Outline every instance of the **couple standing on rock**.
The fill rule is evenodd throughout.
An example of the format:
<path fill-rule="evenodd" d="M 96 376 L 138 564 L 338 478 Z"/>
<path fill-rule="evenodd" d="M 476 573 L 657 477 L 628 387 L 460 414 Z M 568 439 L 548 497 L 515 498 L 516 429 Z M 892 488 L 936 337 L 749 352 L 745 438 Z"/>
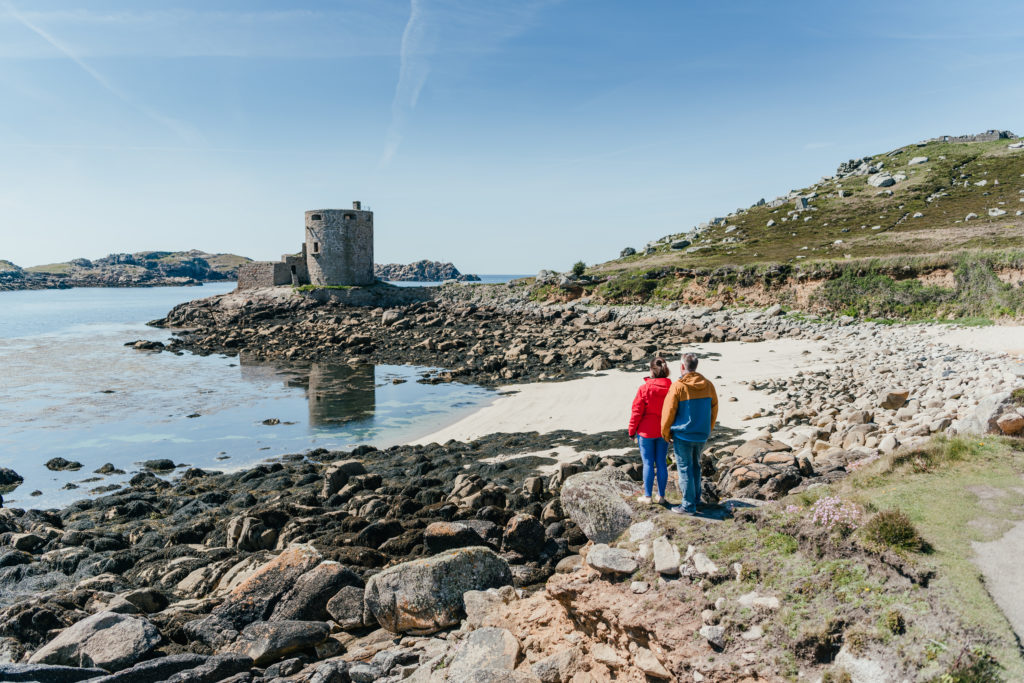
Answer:
<path fill-rule="evenodd" d="M 700 456 L 717 420 L 718 402 L 716 391 L 712 383 L 697 372 L 698 358 L 694 353 L 684 353 L 682 357 L 682 375 L 674 383 L 668 377 L 670 372 L 667 362 L 659 356 L 650 363 L 651 375 L 638 390 L 633 403 L 629 425 L 629 437 L 637 440 L 643 462 L 644 495 L 637 499 L 643 503 L 661 503 L 664 497 L 667 480 L 667 452 L 670 443 L 673 448 L 678 474 L 678 482 L 682 497 L 681 504 L 669 509 L 678 514 L 696 514 L 701 496 L 701 473 Z M 658 494 L 652 496 L 655 477 L 658 485 Z"/>

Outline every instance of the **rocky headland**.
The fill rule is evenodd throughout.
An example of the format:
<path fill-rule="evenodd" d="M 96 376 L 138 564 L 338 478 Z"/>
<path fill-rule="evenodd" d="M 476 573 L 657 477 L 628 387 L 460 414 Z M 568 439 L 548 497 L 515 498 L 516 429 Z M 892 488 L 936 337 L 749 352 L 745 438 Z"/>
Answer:
<path fill-rule="evenodd" d="M 477 275 L 461 273 L 451 262 L 430 261 L 425 259 L 409 264 L 399 264 L 395 263 L 374 265 L 374 276 L 381 280 L 391 281 L 441 282 L 454 280 L 455 281 L 474 282 L 481 281 Z"/>

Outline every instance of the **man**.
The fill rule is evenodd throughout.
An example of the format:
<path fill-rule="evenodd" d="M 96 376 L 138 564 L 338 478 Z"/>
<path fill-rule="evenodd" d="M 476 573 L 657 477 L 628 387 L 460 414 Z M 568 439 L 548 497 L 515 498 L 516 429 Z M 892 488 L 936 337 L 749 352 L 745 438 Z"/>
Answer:
<path fill-rule="evenodd" d="M 701 492 L 701 473 L 700 456 L 717 419 L 718 401 L 716 392 L 712 383 L 696 371 L 698 364 L 698 357 L 691 352 L 682 355 L 682 376 L 672 384 L 664 401 L 661 422 L 662 437 L 672 445 L 677 465 L 680 490 L 683 494 L 682 504 L 669 509 L 678 514 L 696 514 Z"/>

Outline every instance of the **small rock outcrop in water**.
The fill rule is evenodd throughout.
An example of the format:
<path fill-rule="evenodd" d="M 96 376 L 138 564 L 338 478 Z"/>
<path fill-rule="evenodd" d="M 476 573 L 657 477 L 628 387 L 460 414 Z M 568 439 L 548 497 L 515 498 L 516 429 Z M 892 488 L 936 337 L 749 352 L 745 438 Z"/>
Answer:
<path fill-rule="evenodd" d="M 480 277 L 470 274 L 463 274 L 450 262 L 441 262 L 426 260 L 422 260 L 411 264 L 374 264 L 374 275 L 379 279 L 389 281 L 405 281 L 438 282 L 453 280 L 462 281 L 479 281 Z"/>

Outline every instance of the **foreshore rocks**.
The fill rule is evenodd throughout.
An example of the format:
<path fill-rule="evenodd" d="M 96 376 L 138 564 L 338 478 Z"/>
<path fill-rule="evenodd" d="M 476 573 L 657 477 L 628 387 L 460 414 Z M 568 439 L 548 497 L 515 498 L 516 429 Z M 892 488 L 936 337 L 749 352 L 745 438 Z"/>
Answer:
<path fill-rule="evenodd" d="M 497 435 L 468 444 L 400 446 L 383 451 L 364 446 L 348 452 L 315 451 L 227 474 L 189 469 L 171 482 L 149 474 L 133 478 L 131 487 L 107 496 L 79 501 L 60 511 L 4 509 L 0 522 L 0 570 L 0 653 L 12 660 L 10 680 L 139 680 L 219 681 L 241 673 L 256 681 L 305 672 L 300 680 L 373 680 L 428 661 L 439 644 L 429 634 L 458 626 L 466 616 L 464 593 L 500 589 L 507 599 L 514 586 L 537 585 L 553 574 L 559 562 L 580 549 L 587 539 L 557 503 L 558 486 L 567 476 L 565 468 L 543 477 L 534 469 L 553 460 L 528 454 L 563 443 L 578 449 L 605 450 L 628 443 L 620 433 L 589 436 L 564 433 Z M 569 471 L 608 467 L 634 471 L 628 456 L 600 459 L 590 456 Z"/>
<path fill-rule="evenodd" d="M 763 311 L 737 312 L 712 308 L 672 310 L 637 306 L 593 306 L 586 303 L 553 304 L 532 302 L 513 286 L 500 287 L 508 296 L 494 299 L 488 294 L 475 295 L 471 288 L 452 284 L 429 292 L 430 299 L 416 302 L 382 302 L 379 307 L 347 306 L 329 299 L 324 302 L 286 290 L 248 290 L 182 304 L 152 325 L 178 329 L 162 350 L 177 352 L 243 354 L 247 361 L 277 360 L 394 363 L 446 368 L 428 379 L 433 382 L 468 381 L 488 385 L 522 381 L 571 378 L 590 371 L 645 368 L 657 352 L 674 358 L 683 344 L 697 342 L 752 341 L 781 338 L 811 338 L 827 327 L 786 315 L 766 315 Z"/>

